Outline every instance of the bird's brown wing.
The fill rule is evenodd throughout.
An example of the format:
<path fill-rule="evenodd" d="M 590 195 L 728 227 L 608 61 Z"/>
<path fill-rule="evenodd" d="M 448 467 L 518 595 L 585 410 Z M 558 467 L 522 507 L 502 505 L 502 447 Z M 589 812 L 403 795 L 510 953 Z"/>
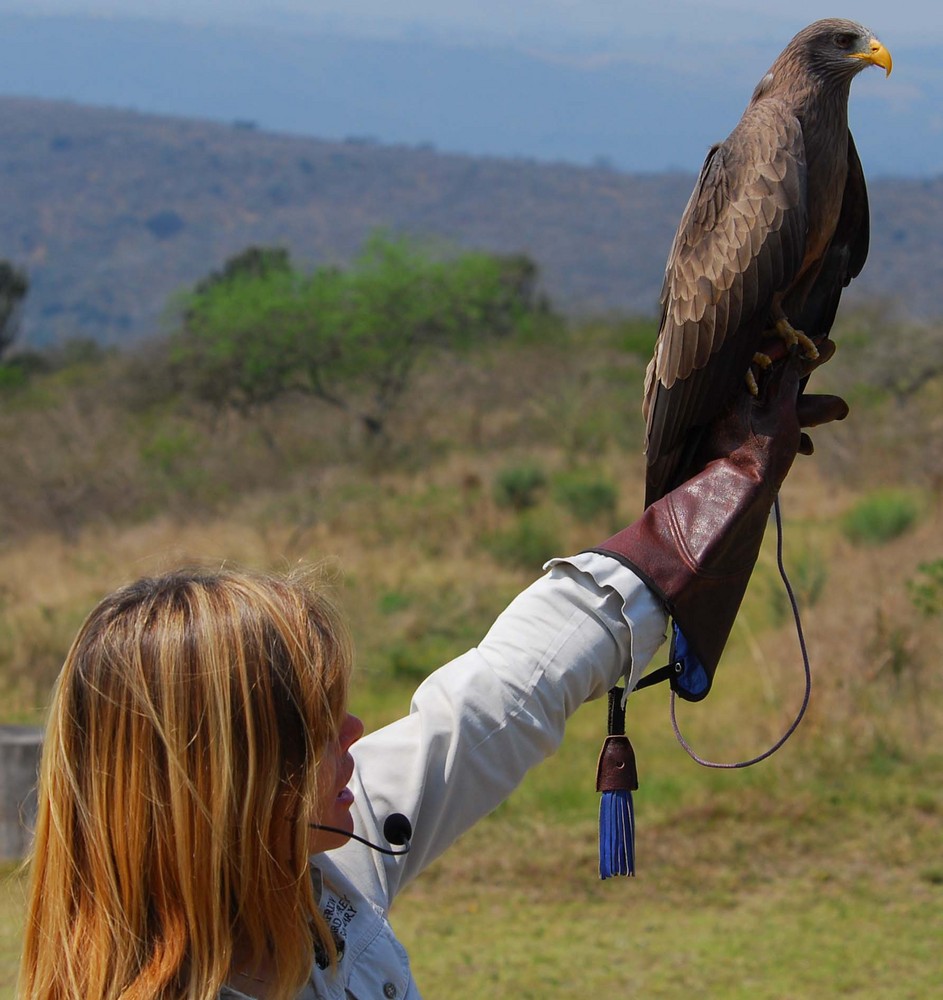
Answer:
<path fill-rule="evenodd" d="M 662 296 L 662 317 L 655 353 L 647 371 L 643 409 L 647 427 L 646 506 L 683 480 L 686 451 L 694 445 L 698 430 L 710 423 L 743 379 L 766 324 L 773 296 L 789 286 L 803 260 L 807 224 L 805 151 L 800 124 L 783 103 L 767 100 L 752 104 L 726 142 L 711 148 L 686 208 L 668 258 Z"/>
<path fill-rule="evenodd" d="M 848 133 L 848 173 L 836 230 L 810 290 L 799 299 L 784 301 L 784 310 L 795 328 L 800 329 L 815 341 L 828 336 L 834 321 L 843 289 L 861 272 L 868 254 L 870 235 L 870 221 L 868 195 L 863 171 L 851 133 Z"/>

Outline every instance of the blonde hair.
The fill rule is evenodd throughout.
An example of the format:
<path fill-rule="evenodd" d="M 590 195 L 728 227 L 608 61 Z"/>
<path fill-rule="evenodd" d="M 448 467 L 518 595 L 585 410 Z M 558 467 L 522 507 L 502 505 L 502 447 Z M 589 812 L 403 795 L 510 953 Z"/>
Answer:
<path fill-rule="evenodd" d="M 267 954 L 276 958 L 274 996 L 293 997 L 309 976 L 313 947 L 336 962 L 335 945 L 315 899 L 307 864 L 307 826 L 317 801 L 317 765 L 324 746 L 335 739 L 346 710 L 350 655 L 346 634 L 332 605 L 305 581 L 240 573 L 187 571 L 139 581 L 109 595 L 92 611 L 72 645 L 55 688 L 42 756 L 38 815 L 20 985 L 23 1000 L 141 1000 L 149 998 L 213 999 L 228 975 L 237 940 L 250 969 Z M 275 837 L 284 837 L 287 822 L 291 860 L 289 871 L 273 849 Z"/>

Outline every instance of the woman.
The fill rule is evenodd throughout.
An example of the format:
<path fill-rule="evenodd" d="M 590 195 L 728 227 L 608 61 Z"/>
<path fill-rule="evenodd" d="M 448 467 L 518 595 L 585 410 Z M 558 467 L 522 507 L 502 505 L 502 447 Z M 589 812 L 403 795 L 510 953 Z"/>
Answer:
<path fill-rule="evenodd" d="M 467 829 L 507 797 L 528 769 L 555 750 L 572 711 L 624 679 L 631 690 L 663 638 L 669 609 L 711 676 L 756 557 L 770 504 L 802 443 L 799 428 L 845 416 L 840 399 L 797 396 L 801 366 L 792 359 L 774 374 L 762 404 L 745 396 L 711 434 L 700 475 L 649 508 L 640 520 L 594 551 L 558 561 L 502 613 L 480 645 L 437 671 L 419 687 L 407 717 L 361 740 L 362 726 L 346 709 L 351 654 L 336 612 L 318 591 L 301 581 L 233 573 L 179 573 L 133 584 L 109 596 L 91 613 L 72 646 L 55 690 L 43 756 L 30 902 L 20 984 L 22 998 L 142 998 L 417 998 L 407 959 L 386 918 L 395 894 Z M 394 811 L 409 816 L 414 832 L 408 853 L 383 853 L 350 838 L 352 832 L 382 847 L 384 821 Z"/>

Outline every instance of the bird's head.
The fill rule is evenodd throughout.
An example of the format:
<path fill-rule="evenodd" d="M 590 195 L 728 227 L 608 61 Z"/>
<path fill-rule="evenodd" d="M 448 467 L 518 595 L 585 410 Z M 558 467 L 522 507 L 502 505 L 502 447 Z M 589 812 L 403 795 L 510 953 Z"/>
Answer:
<path fill-rule="evenodd" d="M 825 19 L 813 23 L 797 34 L 788 47 L 784 55 L 791 50 L 814 72 L 821 78 L 841 82 L 848 81 L 868 65 L 880 66 L 889 75 L 893 66 L 890 53 L 871 31 L 854 21 L 842 19 Z"/>

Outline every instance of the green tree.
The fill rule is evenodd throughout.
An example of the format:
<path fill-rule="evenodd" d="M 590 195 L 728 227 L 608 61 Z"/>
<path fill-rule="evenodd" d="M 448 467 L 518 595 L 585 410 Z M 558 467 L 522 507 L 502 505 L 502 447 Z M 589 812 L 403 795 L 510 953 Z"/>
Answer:
<path fill-rule="evenodd" d="M 231 406 L 246 413 L 280 396 L 292 386 L 299 365 L 294 317 L 298 313 L 300 300 L 300 279 L 291 269 L 242 270 L 235 268 L 204 280 L 186 303 L 182 328 L 172 340 L 171 354 L 182 385 L 198 397 L 218 407 Z"/>
<path fill-rule="evenodd" d="M 215 286 L 228 284 L 247 276 L 260 277 L 279 272 L 286 273 L 292 270 L 289 251 L 281 247 L 266 247 L 253 245 L 228 259 L 220 270 L 213 272 L 199 282 L 195 288 L 197 294 L 206 292 Z"/>
<path fill-rule="evenodd" d="M 418 365 L 433 353 L 465 351 L 486 339 L 510 335 L 549 310 L 537 294 L 537 268 L 526 256 L 503 257 L 474 251 L 437 256 L 415 240 L 376 234 L 347 270 L 324 266 L 305 276 L 275 251 L 251 248 L 199 285 L 185 305 L 184 323 L 174 342 L 174 355 L 186 382 L 199 397 L 221 407 L 234 406 L 246 412 L 291 391 L 307 393 L 357 416 L 371 436 L 384 436 L 389 415 L 402 398 Z"/>

